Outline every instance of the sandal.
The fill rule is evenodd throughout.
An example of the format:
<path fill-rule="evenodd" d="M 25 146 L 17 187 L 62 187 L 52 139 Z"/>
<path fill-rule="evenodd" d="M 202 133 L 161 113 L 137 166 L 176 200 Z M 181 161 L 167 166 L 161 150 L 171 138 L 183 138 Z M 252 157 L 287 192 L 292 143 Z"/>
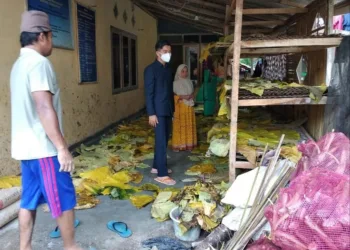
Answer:
<path fill-rule="evenodd" d="M 123 238 L 127 238 L 131 236 L 132 234 L 132 232 L 125 223 L 116 221 L 109 221 L 107 224 L 107 228 L 112 231 L 116 233 Z"/>
<path fill-rule="evenodd" d="M 158 174 L 158 170 L 153 168 L 152 167 L 151 173 L 154 174 Z M 170 169 L 168 169 L 168 174 L 171 174 L 172 172 L 172 170 Z"/>
<path fill-rule="evenodd" d="M 172 186 L 176 184 L 176 181 L 167 176 L 168 177 L 158 177 L 154 179 L 156 181 L 160 183 L 165 185 Z"/>
<path fill-rule="evenodd" d="M 49 236 L 52 238 L 57 238 L 61 237 L 61 233 L 59 228 L 57 227 L 51 232 L 50 232 Z M 74 227 L 76 228 L 80 225 L 80 221 L 77 219 L 75 219 L 74 223 Z"/>

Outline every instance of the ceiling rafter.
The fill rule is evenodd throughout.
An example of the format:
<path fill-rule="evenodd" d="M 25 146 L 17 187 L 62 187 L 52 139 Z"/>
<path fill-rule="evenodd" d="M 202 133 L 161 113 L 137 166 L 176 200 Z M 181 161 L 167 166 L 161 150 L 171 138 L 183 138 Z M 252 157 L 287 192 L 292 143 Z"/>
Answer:
<path fill-rule="evenodd" d="M 181 19 L 181 17 L 174 16 L 170 14 L 171 15 L 167 15 L 163 12 L 155 11 L 152 10 L 153 13 L 159 18 L 167 20 L 176 22 L 182 24 L 186 24 L 191 25 L 191 26 L 202 30 L 209 31 L 213 33 L 222 34 L 221 28 L 209 26 L 205 24 L 199 23 L 195 23 L 190 20 L 186 19 Z"/>
<path fill-rule="evenodd" d="M 194 24 L 188 21 L 180 20 L 173 17 L 159 14 L 158 17 L 162 19 L 167 20 L 180 24 L 188 24 L 195 28 L 200 29 L 198 30 L 208 31 L 208 32 L 217 34 L 222 35 L 222 33 L 221 29 L 216 29 L 200 24 Z"/>
<path fill-rule="evenodd" d="M 176 17 L 181 20 L 181 18 L 182 18 L 192 23 L 193 24 L 199 23 L 200 24 L 213 27 L 220 29 L 222 28 L 222 24 L 221 23 L 209 22 L 205 20 L 201 20 L 201 19 L 195 21 L 193 17 L 193 15 L 187 16 L 187 15 L 183 13 L 179 14 L 180 13 L 175 14 L 170 12 L 164 12 L 163 9 L 157 8 L 155 5 L 154 7 L 156 8 L 150 7 L 147 9 L 157 15 L 170 15 L 174 17 Z M 144 0 L 140 0 L 142 1 Z"/>
<path fill-rule="evenodd" d="M 165 13 L 172 14 L 172 15 L 180 17 L 185 18 L 194 22 L 203 22 L 203 24 L 222 28 L 223 24 L 223 21 L 221 20 L 214 19 L 201 16 L 198 16 L 198 14 L 192 13 L 185 11 L 177 12 L 173 12 L 165 10 L 164 8 L 155 3 L 148 0 L 138 0 L 139 3 L 141 3 L 149 9 L 151 8 L 156 9 L 160 11 L 160 13 Z"/>
<path fill-rule="evenodd" d="M 131 0 L 142 5 L 147 10 L 156 16 L 169 20 L 175 20 L 181 23 L 185 23 L 201 29 L 209 30 L 221 33 L 222 28 L 224 34 L 227 35 L 230 33 L 230 28 L 235 23 L 231 21 L 234 14 L 236 0 L 176 0 Z M 291 0 L 244 0 L 243 19 L 244 33 L 257 28 L 249 26 L 258 26 L 266 29 L 258 29 L 264 32 L 268 32 L 275 31 L 283 26 L 290 24 L 298 16 L 307 12 L 307 4 L 312 0 L 304 0 L 304 4 Z"/>
<path fill-rule="evenodd" d="M 224 20 L 224 16 L 222 12 L 218 12 L 212 11 L 202 8 L 195 7 L 191 5 L 185 4 L 180 4 L 167 0 L 148 0 L 148 2 L 153 3 L 159 6 L 164 9 L 161 5 L 158 4 L 159 1 L 160 3 L 168 8 L 182 8 L 181 12 L 185 12 L 184 11 L 196 13 L 196 15 L 203 15 L 214 18 L 222 20 Z"/>
<path fill-rule="evenodd" d="M 250 7 L 267 8 L 281 8 L 286 6 L 281 4 L 279 2 L 280 0 L 273 1 L 267 0 L 262 0 L 264 1 L 258 0 L 244 0 L 244 8 Z"/>
<path fill-rule="evenodd" d="M 290 6 L 298 8 L 302 8 L 306 6 L 303 4 L 297 3 L 292 1 L 286 0 L 280 0 L 280 3 L 284 5 Z"/>
<path fill-rule="evenodd" d="M 188 0 L 189 2 L 190 3 L 198 5 L 202 7 L 213 8 L 218 9 L 216 10 L 224 11 L 225 9 L 225 5 L 214 3 L 202 0 Z"/>
<path fill-rule="evenodd" d="M 259 15 L 256 17 L 263 18 L 266 20 L 287 20 L 292 15 L 286 14 L 276 14 L 272 15 L 266 14 L 268 15 Z M 266 4 L 252 3 L 248 3 L 245 5 L 245 9 L 258 8 L 281 8 L 286 6 L 271 6 Z"/>

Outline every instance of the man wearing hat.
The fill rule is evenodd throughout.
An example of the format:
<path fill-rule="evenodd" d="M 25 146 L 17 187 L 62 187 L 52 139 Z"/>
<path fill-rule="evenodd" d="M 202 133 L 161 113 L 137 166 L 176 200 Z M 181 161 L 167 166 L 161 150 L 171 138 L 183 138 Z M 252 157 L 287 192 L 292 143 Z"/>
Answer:
<path fill-rule="evenodd" d="M 60 100 L 60 91 L 53 68 L 47 57 L 51 55 L 52 49 L 52 34 L 47 13 L 37 11 L 25 11 L 22 16 L 20 41 L 22 46 L 19 57 L 13 66 L 10 79 L 11 89 L 12 139 L 12 158 L 21 161 L 22 183 L 22 191 L 21 206 L 19 214 L 20 232 L 20 250 L 32 250 L 31 241 L 37 206 L 43 203 L 48 203 L 52 216 L 56 219 L 66 250 L 80 249 L 76 244 L 74 238 L 74 208 L 76 204 L 75 192 L 70 173 L 74 168 L 73 160 L 62 132 L 62 112 Z"/>

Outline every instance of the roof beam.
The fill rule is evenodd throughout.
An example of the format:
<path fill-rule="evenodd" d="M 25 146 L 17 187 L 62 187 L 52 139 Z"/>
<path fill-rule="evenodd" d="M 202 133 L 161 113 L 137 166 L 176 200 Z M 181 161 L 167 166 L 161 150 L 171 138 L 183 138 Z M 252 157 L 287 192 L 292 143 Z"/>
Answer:
<path fill-rule="evenodd" d="M 243 15 L 255 15 L 266 14 L 264 15 L 271 14 L 288 14 L 307 13 L 308 11 L 308 9 L 304 8 L 255 8 L 251 9 L 243 9 Z M 235 15 L 235 12 L 232 12 L 232 15 Z"/>
<path fill-rule="evenodd" d="M 214 29 L 214 28 L 199 24 L 193 24 L 187 21 L 183 20 L 176 19 L 172 18 L 173 17 L 159 15 L 159 19 L 160 18 L 174 22 L 179 24 L 186 25 L 190 25 L 195 28 L 201 30 L 206 31 L 208 32 L 217 34 L 222 35 L 222 31 L 221 33 L 220 29 Z"/>
<path fill-rule="evenodd" d="M 257 0 L 245 0 L 244 6 L 246 7 L 244 8 L 282 8 L 287 6 L 280 4 L 280 1 L 282 0 L 263 0 L 265 1 Z"/>
<path fill-rule="evenodd" d="M 167 0 L 156 0 L 163 4 L 164 5 L 168 7 L 170 6 L 178 8 L 182 8 L 183 9 L 179 12 L 183 12 L 185 10 L 192 12 L 193 12 L 197 15 L 204 15 L 216 18 L 217 19 L 219 19 L 224 20 L 224 16 L 223 13 L 219 13 L 214 11 L 210 11 L 205 9 L 200 9 L 202 8 L 195 7 L 185 4 L 178 4 L 174 2 Z M 159 6 L 158 2 L 155 4 Z M 147 2 L 155 2 L 147 0 L 149 1 Z"/>
<path fill-rule="evenodd" d="M 225 6 L 220 4 L 209 2 L 208 2 L 201 0 L 188 0 L 189 2 L 190 3 L 200 5 L 203 7 L 213 8 L 222 10 L 223 11 L 225 10 Z"/>
<path fill-rule="evenodd" d="M 214 19 L 207 18 L 201 17 L 200 16 L 198 20 L 195 20 L 196 14 L 194 14 L 187 12 L 183 11 L 179 12 L 172 12 L 164 10 L 164 8 L 153 2 L 151 2 L 147 0 L 138 0 L 138 2 L 143 4 L 145 6 L 149 6 L 146 8 L 152 11 L 156 11 L 160 14 L 166 15 L 167 14 L 188 19 L 194 23 L 198 22 L 199 23 L 203 23 L 204 25 L 208 25 L 214 27 L 223 29 L 222 28 L 222 22 L 219 21 Z"/>
<path fill-rule="evenodd" d="M 281 4 L 294 7 L 299 8 L 303 8 L 306 7 L 302 4 L 294 2 L 287 0 L 281 0 L 280 3 Z"/>
<path fill-rule="evenodd" d="M 197 23 L 192 22 L 185 19 L 181 19 L 175 18 L 172 16 L 166 15 L 163 13 L 161 14 L 156 14 L 157 17 L 160 18 L 184 25 L 185 24 L 190 25 L 195 28 L 213 33 L 219 34 L 222 35 L 222 33 L 221 29 Z"/>
<path fill-rule="evenodd" d="M 244 26 L 251 26 L 255 25 L 260 26 L 269 26 L 282 25 L 286 22 L 282 21 L 279 21 L 278 20 L 274 21 L 243 21 L 242 24 Z M 231 21 L 230 26 L 234 26 L 234 22 L 232 22 Z"/>
<path fill-rule="evenodd" d="M 170 13 L 164 12 L 158 9 L 148 8 L 149 10 L 157 16 L 162 16 L 169 17 L 166 19 L 173 18 L 171 19 L 183 20 L 183 21 L 192 25 L 196 25 L 196 24 L 204 26 L 211 29 L 220 30 L 222 29 L 222 25 L 219 25 L 213 24 L 203 21 L 200 20 L 196 21 L 191 18 L 189 18 L 185 16 L 180 16 Z"/>
<path fill-rule="evenodd" d="M 146 8 L 139 3 L 138 4 L 137 0 L 132 0 L 132 3 L 146 13 L 156 19 L 158 17 L 156 17 L 151 13 L 146 9 L 148 8 Z"/>
<path fill-rule="evenodd" d="M 284 8 L 289 7 L 279 4 L 272 4 L 270 5 L 271 2 L 260 4 L 262 3 L 250 2 L 246 2 L 248 0 L 245 0 L 245 5 L 245 9 L 251 9 L 255 8 L 259 9 L 264 8 Z M 266 20 L 288 20 L 286 19 L 290 18 L 290 14 L 277 14 L 271 15 L 267 14 L 265 15 L 257 15 L 254 17 L 259 18 L 265 17 L 263 18 Z M 278 1 L 280 0 L 275 0 Z M 272 18 L 274 19 L 271 19 Z"/>

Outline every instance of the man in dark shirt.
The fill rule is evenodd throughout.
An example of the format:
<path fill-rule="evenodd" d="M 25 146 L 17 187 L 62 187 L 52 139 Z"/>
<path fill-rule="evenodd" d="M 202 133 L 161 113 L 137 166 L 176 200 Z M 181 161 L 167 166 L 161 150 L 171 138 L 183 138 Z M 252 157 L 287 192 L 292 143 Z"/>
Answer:
<path fill-rule="evenodd" d="M 155 180 L 166 185 L 173 185 L 177 182 L 169 177 L 170 170 L 167 167 L 167 148 L 170 135 L 171 125 L 174 112 L 173 78 L 172 80 L 171 70 L 168 64 L 171 58 L 171 47 L 169 42 L 165 41 L 158 41 L 155 47 L 157 59 L 145 69 L 144 74 L 147 112 L 149 117 L 149 123 L 155 130 L 155 153 L 153 167 L 151 173 L 158 174 L 158 176 Z"/>

